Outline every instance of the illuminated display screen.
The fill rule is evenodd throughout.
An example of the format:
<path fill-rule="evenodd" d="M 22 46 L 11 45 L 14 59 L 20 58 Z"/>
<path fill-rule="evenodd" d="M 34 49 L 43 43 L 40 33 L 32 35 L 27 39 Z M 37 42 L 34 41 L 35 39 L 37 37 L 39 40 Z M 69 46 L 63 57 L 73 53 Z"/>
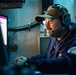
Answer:
<path fill-rule="evenodd" d="M 7 17 L 2 15 L 0 15 L 0 22 L 1 28 L 3 39 L 5 45 L 7 45 Z"/>

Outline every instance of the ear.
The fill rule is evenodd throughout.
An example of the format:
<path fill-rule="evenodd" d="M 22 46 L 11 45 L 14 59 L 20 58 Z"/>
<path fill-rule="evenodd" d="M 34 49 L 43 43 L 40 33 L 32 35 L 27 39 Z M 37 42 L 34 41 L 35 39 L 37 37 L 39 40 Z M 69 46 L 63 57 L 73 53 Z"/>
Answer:
<path fill-rule="evenodd" d="M 62 22 L 67 28 L 71 22 L 70 14 L 66 14 L 68 15 L 63 15 L 62 18 Z"/>

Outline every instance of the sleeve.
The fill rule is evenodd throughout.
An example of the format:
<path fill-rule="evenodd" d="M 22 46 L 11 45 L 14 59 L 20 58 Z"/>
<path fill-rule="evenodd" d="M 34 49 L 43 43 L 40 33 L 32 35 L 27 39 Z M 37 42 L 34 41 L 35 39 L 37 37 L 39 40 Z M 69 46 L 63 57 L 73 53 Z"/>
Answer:
<path fill-rule="evenodd" d="M 36 60 L 45 59 L 47 58 L 47 52 L 43 53 L 45 54 L 35 55 L 37 56 L 30 56 L 32 57 L 27 59 L 29 60 L 34 60 L 32 61 Z"/>
<path fill-rule="evenodd" d="M 69 74 L 76 75 L 76 62 L 75 58 L 76 60 L 76 55 L 74 54 L 69 53 L 65 53 L 65 54 L 58 58 L 49 59 L 43 60 L 45 59 L 41 60 L 34 60 L 36 61 L 31 60 L 30 62 L 36 66 L 37 70 L 44 74 Z"/>
<path fill-rule="evenodd" d="M 66 46 L 68 47 L 66 48 L 68 52 L 69 51 L 74 51 L 72 50 L 76 49 L 76 34 L 70 38 L 69 41 L 70 42 L 67 42 Z"/>
<path fill-rule="evenodd" d="M 74 38 L 70 40 L 70 43 L 69 48 L 76 46 L 76 37 L 71 37 Z"/>

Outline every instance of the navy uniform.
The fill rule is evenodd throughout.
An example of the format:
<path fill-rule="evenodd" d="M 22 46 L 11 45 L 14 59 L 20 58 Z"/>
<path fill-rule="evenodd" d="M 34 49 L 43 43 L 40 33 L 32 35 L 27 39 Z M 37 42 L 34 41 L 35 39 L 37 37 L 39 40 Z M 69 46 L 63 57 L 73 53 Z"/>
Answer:
<path fill-rule="evenodd" d="M 72 74 L 72 75 L 76 74 L 76 24 L 74 23 L 72 23 L 73 27 L 70 32 L 70 29 L 66 35 L 68 36 L 66 38 L 62 38 L 61 41 L 58 41 L 54 38 L 53 37 L 49 44 L 47 51 L 48 52 L 46 52 L 42 55 L 32 56 L 32 57 L 28 59 L 28 63 L 34 64 L 37 68 L 37 70 L 39 70 L 41 72 L 47 74 L 45 73 L 49 74 L 53 74 L 51 73 L 56 74 Z"/>

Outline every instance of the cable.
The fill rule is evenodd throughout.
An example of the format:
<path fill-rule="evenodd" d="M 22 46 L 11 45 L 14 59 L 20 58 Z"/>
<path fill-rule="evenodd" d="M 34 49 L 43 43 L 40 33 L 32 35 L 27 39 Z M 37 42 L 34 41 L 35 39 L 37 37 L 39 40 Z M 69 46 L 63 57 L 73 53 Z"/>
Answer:
<path fill-rule="evenodd" d="M 23 26 L 17 27 L 8 28 L 8 31 L 16 31 L 14 32 L 19 31 L 20 31 L 24 30 L 29 29 L 30 32 L 32 30 L 30 29 L 36 26 L 40 25 L 40 23 L 38 22 L 32 22 L 32 24 L 31 22 L 29 26 L 29 24 Z"/>

